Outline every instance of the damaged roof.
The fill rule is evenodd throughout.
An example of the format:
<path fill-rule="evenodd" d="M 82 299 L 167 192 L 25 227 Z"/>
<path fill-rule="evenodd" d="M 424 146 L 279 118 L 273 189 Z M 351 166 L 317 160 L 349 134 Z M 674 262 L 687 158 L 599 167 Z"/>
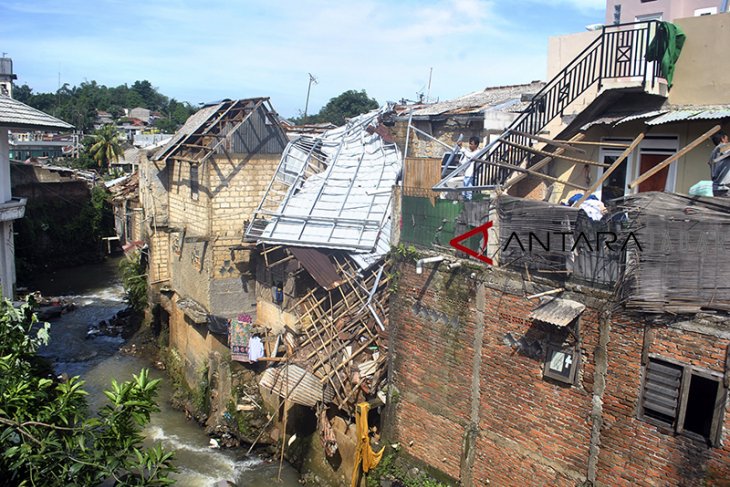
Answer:
<path fill-rule="evenodd" d="M 0 126 L 5 127 L 13 127 L 37 129 L 73 129 L 74 127 L 70 124 L 16 100 L 4 95 L 0 95 Z"/>
<path fill-rule="evenodd" d="M 402 164 L 400 152 L 395 144 L 388 142 L 376 131 L 383 109 L 353 118 L 344 126 L 326 132 L 318 137 L 301 137 L 287 146 L 271 186 L 264 197 L 247 232 L 247 236 L 264 243 L 348 250 L 361 267 L 365 268 L 380 259 L 389 250 L 391 193 Z M 287 186 L 286 193 L 275 188 L 282 185 Z"/>
<path fill-rule="evenodd" d="M 730 119 L 730 105 L 708 105 L 704 106 L 684 105 L 665 105 L 658 109 L 634 109 L 629 112 L 625 110 L 619 112 L 615 111 L 608 111 L 583 126 L 581 130 L 586 130 L 594 125 L 611 125 L 615 126 L 635 120 L 644 119 L 646 125 L 655 126 L 677 122 Z"/>
<path fill-rule="evenodd" d="M 547 300 L 531 312 L 530 318 L 560 327 L 567 326 L 585 310 L 586 306 L 578 302 L 566 299 L 556 298 Z"/>
<path fill-rule="evenodd" d="M 413 108 L 411 113 L 414 119 L 423 118 L 428 118 L 436 116 L 478 114 L 493 110 L 516 111 L 522 106 L 523 95 L 527 96 L 537 94 L 546 84 L 541 81 L 534 81 L 526 84 L 492 87 L 453 99 L 428 105 L 424 105 Z"/>

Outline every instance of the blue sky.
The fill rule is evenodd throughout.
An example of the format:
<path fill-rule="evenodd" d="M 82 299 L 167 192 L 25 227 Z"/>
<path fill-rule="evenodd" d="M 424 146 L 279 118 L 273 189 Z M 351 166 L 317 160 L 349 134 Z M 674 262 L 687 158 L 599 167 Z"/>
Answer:
<path fill-rule="evenodd" d="M 19 84 L 28 83 L 36 92 L 56 91 L 59 81 L 73 85 L 92 80 L 110 86 L 146 79 L 166 95 L 195 104 L 218 99 L 270 96 L 273 106 L 284 116 L 296 116 L 304 107 L 310 71 L 320 82 L 312 87 L 308 112 L 314 113 L 331 98 L 348 89 L 364 89 L 381 104 L 389 100 L 416 99 L 418 91 L 426 91 L 430 68 L 433 68 L 430 98 L 449 99 L 490 86 L 520 83 L 545 78 L 548 37 L 582 31 L 587 24 L 600 23 L 604 19 L 605 0 L 425 0 L 293 1 L 162 1 L 104 0 L 92 1 L 0 0 L 0 50 L 12 57 Z"/>

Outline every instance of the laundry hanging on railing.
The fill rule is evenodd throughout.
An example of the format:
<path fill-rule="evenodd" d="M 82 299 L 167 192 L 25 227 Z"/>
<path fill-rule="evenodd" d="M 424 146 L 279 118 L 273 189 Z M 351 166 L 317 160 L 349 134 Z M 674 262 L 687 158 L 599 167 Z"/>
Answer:
<path fill-rule="evenodd" d="M 647 49 L 646 58 L 647 61 L 660 61 L 661 65 L 661 72 L 667 82 L 668 87 L 671 88 L 676 63 L 680 55 L 686 37 L 681 28 L 676 25 L 669 22 L 659 22 L 657 26 L 657 30 L 654 38 L 651 42 Z"/>

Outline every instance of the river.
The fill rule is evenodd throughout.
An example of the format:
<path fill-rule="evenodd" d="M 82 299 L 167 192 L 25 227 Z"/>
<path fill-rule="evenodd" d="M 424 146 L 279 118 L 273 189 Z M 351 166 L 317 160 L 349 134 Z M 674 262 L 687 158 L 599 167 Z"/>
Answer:
<path fill-rule="evenodd" d="M 65 296 L 77 305 L 76 309 L 51 321 L 51 342 L 40 350 L 40 354 L 53 361 L 56 372 L 82 376 L 86 383 L 91 410 L 98 409 L 104 402 L 103 390 L 108 387 L 112 379 L 123 382 L 143 368 L 150 368 L 151 377 L 162 379 L 158 399 L 161 411 L 153 415 L 145 433 L 147 443 L 161 442 L 165 448 L 175 452 L 175 463 L 179 471 L 174 477 L 180 487 L 214 486 L 220 480 L 233 482 L 240 487 L 262 487 L 274 484 L 286 487 L 298 485 L 298 473 L 285 462 L 281 476 L 282 482 L 278 481 L 279 462 L 270 462 L 256 455 L 246 456 L 246 448 L 218 450 L 209 448 L 209 438 L 195 422 L 187 420 L 184 414 L 170 408 L 171 386 L 166 374 L 153 368 L 144 359 L 124 355 L 118 352 L 124 342 L 123 338 L 102 336 L 87 339 L 88 326 L 110 318 L 125 307 L 122 286 L 117 274 L 118 258 L 109 258 L 103 262 L 54 272 L 35 280 L 28 288 L 40 290 L 44 296 Z"/>

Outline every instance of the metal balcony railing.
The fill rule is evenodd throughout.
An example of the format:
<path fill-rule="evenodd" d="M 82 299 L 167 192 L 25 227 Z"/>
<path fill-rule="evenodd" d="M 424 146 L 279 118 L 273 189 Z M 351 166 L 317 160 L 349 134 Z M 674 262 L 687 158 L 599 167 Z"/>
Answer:
<path fill-rule="evenodd" d="M 643 87 L 650 83 L 654 88 L 660 67 L 659 62 L 646 61 L 646 52 L 657 30 L 658 21 L 647 21 L 603 27 L 600 35 L 577 56 L 536 94 L 527 108 L 505 131 L 502 136 L 483 150 L 479 160 L 475 162 L 474 187 L 491 187 L 503 184 L 512 171 L 503 165 L 518 165 L 533 154 L 527 150 L 532 140 L 523 134 L 537 135 L 569 105 L 596 83 L 600 90 L 605 80 L 623 78 L 640 79 Z M 483 161 L 490 161 L 501 165 L 489 164 Z"/>

